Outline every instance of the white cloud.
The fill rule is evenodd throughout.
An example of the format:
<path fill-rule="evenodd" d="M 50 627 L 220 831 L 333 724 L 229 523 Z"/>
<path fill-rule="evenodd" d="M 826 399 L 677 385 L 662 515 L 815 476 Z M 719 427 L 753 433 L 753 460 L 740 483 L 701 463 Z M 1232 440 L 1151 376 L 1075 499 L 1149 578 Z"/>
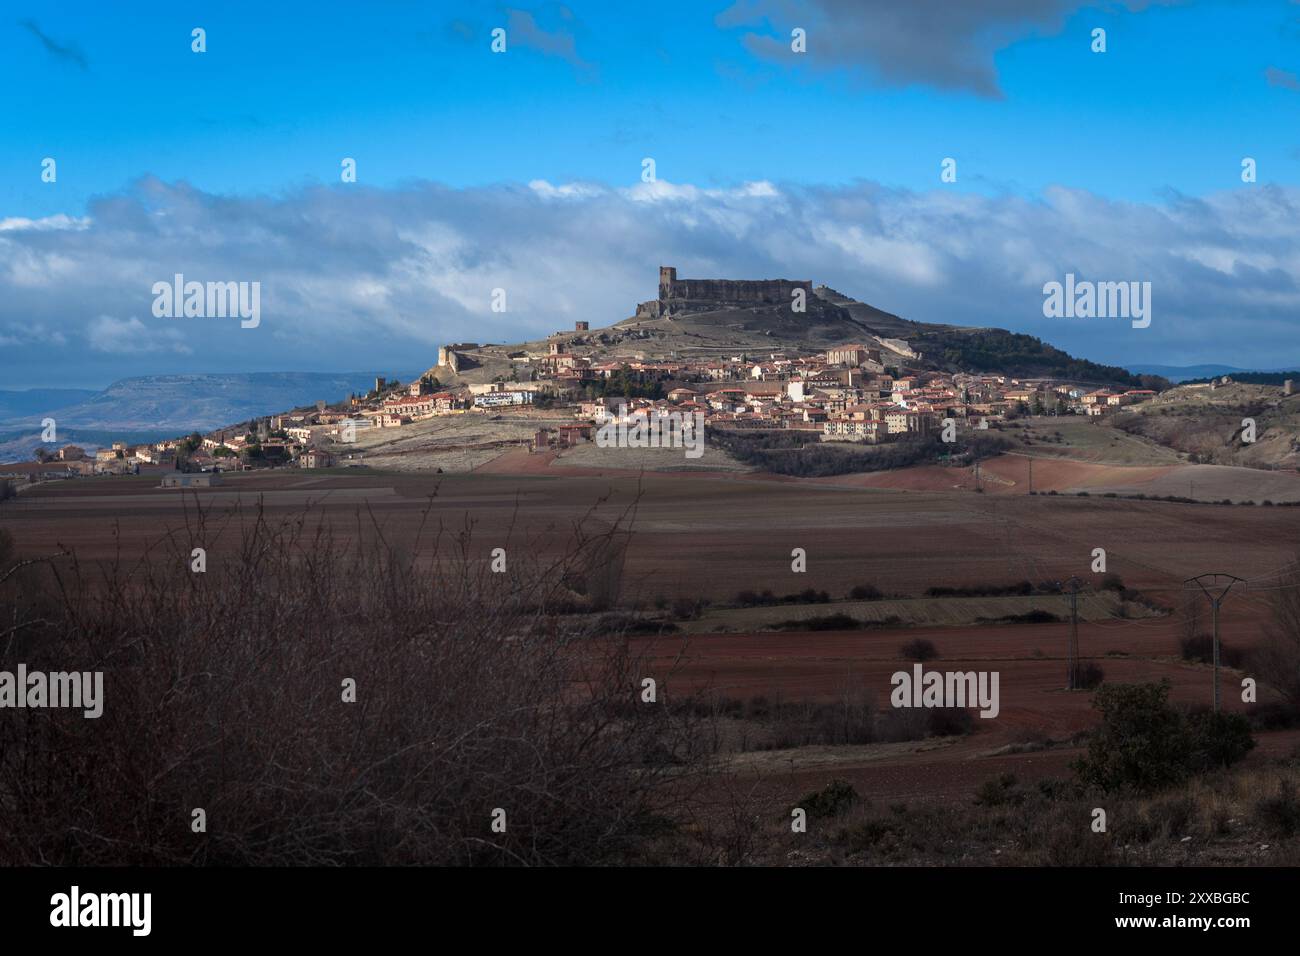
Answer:
<path fill-rule="evenodd" d="M 0 346 L 51 346 L 60 348 L 66 345 L 67 338 L 60 330 L 50 328 L 41 323 L 23 323 L 12 321 L 0 327 Z"/>
<path fill-rule="evenodd" d="M 637 302 L 655 295 L 658 265 L 676 265 L 681 276 L 812 279 L 911 319 L 1028 331 L 1072 352 L 1101 360 L 1277 366 L 1300 359 L 1300 224 L 1300 190 L 1261 185 L 1198 198 L 1175 195 L 1157 203 L 1114 202 L 1081 190 L 1054 188 L 1035 198 L 887 189 L 871 183 L 821 188 L 759 182 L 718 189 L 664 182 L 628 186 L 545 183 L 461 190 L 424 182 L 395 190 L 315 188 L 276 197 L 215 196 L 148 178 L 125 193 L 95 201 L 80 229 L 12 229 L 0 234 L 0 334 L 40 326 L 85 346 L 49 350 L 27 337 L 21 349 L 0 353 L 0 376 L 36 360 L 61 373 L 78 364 L 113 361 L 113 373 L 294 368 L 429 367 L 442 341 L 505 341 L 540 337 L 580 319 L 604 326 L 630 316 Z M 1042 284 L 1070 273 L 1097 280 L 1151 280 L 1155 312 L 1150 329 L 1042 318 Z M 196 281 L 260 281 L 262 325 L 247 331 L 235 320 L 154 320 L 151 287 L 179 272 Z M 506 289 L 509 312 L 500 315 L 489 308 L 493 289 Z"/>
<path fill-rule="evenodd" d="M 572 183 L 556 186 L 545 180 L 538 179 L 530 182 L 529 187 L 540 197 L 551 199 L 586 198 L 598 195 L 604 191 L 601 187 L 592 184 L 578 183 Z"/>
<path fill-rule="evenodd" d="M 39 219 L 34 219 L 19 217 L 11 217 L 0 219 L 0 232 L 11 232 L 23 230 L 55 230 L 84 229 L 89 226 L 89 220 L 85 218 L 79 218 L 69 217 L 63 213 Z"/>
<path fill-rule="evenodd" d="M 106 315 L 100 315 L 88 324 L 85 337 L 91 349 L 115 355 L 130 355 L 160 352 L 172 352 L 187 355 L 191 350 L 183 341 L 180 333 L 174 329 L 160 329 L 148 327 L 137 318 L 122 320 Z"/>

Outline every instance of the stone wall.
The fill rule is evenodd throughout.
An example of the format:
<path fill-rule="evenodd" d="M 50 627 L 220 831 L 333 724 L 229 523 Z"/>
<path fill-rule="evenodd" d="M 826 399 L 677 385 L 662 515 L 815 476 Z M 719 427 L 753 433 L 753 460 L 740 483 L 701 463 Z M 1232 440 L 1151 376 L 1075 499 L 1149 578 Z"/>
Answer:
<path fill-rule="evenodd" d="M 803 289 L 807 300 L 812 300 L 812 282 L 807 280 L 752 280 L 678 279 L 675 267 L 660 267 L 659 299 L 638 305 L 638 315 L 653 317 L 691 312 L 708 311 L 723 308 L 744 308 L 769 305 L 790 305 L 795 289 Z"/>
<path fill-rule="evenodd" d="M 438 353 L 438 366 L 450 367 L 453 371 L 457 371 L 462 357 L 456 355 L 456 350 L 473 350 L 479 347 L 476 343 L 457 343 L 440 346 Z"/>

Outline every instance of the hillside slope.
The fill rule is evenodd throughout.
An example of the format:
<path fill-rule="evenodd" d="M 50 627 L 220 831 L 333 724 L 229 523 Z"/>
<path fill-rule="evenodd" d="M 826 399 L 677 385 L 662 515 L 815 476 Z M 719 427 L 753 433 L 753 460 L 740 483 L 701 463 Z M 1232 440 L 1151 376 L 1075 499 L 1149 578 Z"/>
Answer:
<path fill-rule="evenodd" d="M 972 328 L 904 319 L 824 286 L 817 286 L 804 312 L 795 313 L 789 305 L 721 308 L 653 318 L 640 314 L 588 332 L 566 332 L 532 342 L 488 345 L 457 352 L 467 360 L 458 374 L 439 366 L 427 370 L 445 384 L 483 383 L 524 373 L 522 355 L 546 353 L 549 343 L 561 342 L 567 352 L 601 362 L 622 358 L 649 360 L 713 359 L 742 355 L 757 359 L 775 353 L 812 354 L 840 344 L 857 343 L 880 348 L 885 365 L 927 369 L 1000 372 L 1026 377 L 1057 377 L 1129 387 L 1157 384 L 1122 369 L 1078 359 L 1031 336 L 990 328 Z"/>
<path fill-rule="evenodd" d="M 1189 385 L 1178 386 L 1163 393 L 1153 401 L 1132 407 L 1110 420 L 1113 426 L 1193 456 L 1193 460 L 1209 464 L 1242 465 L 1259 468 L 1300 468 L 1300 395 L 1285 396 L 1279 386 L 1232 383 L 1214 388 Z M 1245 441 L 1243 419 L 1252 419 L 1255 424 L 1255 442 Z"/>

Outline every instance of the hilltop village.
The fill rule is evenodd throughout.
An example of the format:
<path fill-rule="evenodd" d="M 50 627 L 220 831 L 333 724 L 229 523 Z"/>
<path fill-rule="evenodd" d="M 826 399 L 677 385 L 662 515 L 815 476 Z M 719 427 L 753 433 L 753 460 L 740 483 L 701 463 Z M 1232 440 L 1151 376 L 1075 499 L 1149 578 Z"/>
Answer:
<path fill-rule="evenodd" d="M 53 476 L 160 472 L 168 485 L 191 483 L 175 475 L 276 467 L 323 468 L 366 464 L 365 438 L 380 432 L 394 436 L 436 418 L 478 416 L 486 420 L 538 421 L 527 439 L 509 439 L 536 451 L 591 442 L 597 428 L 613 420 L 633 421 L 658 415 L 702 415 L 707 429 L 779 429 L 805 434 L 808 441 L 878 444 L 933 433 L 950 417 L 960 429 L 978 429 L 1022 415 L 1102 416 L 1157 396 L 1153 390 L 1110 388 L 1066 380 L 936 370 L 902 340 L 862 331 L 861 338 L 815 350 L 774 342 L 768 351 L 750 344 L 727 355 L 724 349 L 675 349 L 669 356 L 651 356 L 643 344 L 654 328 L 701 316 L 723 322 L 767 316 L 799 321 L 806 309 L 821 323 L 842 314 L 806 281 L 681 280 L 672 267 L 662 267 L 658 298 L 638 305 L 634 318 L 593 334 L 587 321 L 577 321 L 573 330 L 518 347 L 455 343 L 439 348 L 437 365 L 413 382 L 376 381 L 372 390 L 332 404 L 326 401 L 209 432 L 139 446 L 118 442 L 91 452 L 72 445 L 49 450 L 38 464 Z"/>

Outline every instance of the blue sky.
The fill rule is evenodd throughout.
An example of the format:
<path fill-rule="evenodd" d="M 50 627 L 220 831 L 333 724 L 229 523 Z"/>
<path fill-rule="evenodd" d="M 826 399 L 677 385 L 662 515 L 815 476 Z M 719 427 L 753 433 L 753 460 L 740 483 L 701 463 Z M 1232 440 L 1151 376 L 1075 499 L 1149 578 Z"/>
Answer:
<path fill-rule="evenodd" d="M 651 294 L 660 260 L 684 274 L 813 278 L 911 318 L 1016 327 L 1101 361 L 1299 363 L 1300 239 L 1292 211 L 1300 202 L 1300 6 L 1290 2 L 1090 3 L 1050 0 L 892 3 L 839 0 L 536 4 L 373 2 L 359 4 L 44 3 L 7 5 L 0 27 L 0 385 L 95 384 L 146 372 L 410 367 L 412 355 L 461 336 L 501 340 L 544 334 L 579 317 L 610 324 Z M 1039 312 L 1041 284 L 1069 270 L 1103 279 L 1151 279 L 1156 285 L 1154 331 L 1139 338 L 1114 327 L 1053 326 Z M 187 267 L 194 278 L 262 280 L 268 320 L 256 331 L 179 324 L 150 315 L 150 284 Z M 495 316 L 483 304 L 493 286 L 519 290 L 511 313 Z M 639 185 L 642 157 L 654 157 L 660 189 Z M 788 53 L 791 26 L 807 29 L 807 54 Z M 358 183 L 339 183 L 340 158 L 357 159 Z M 957 159 L 957 183 L 938 182 L 942 158 Z M 1242 157 L 1257 160 L 1258 183 L 1241 182 Z M 492 28 L 506 28 L 507 53 L 490 52 Z M 40 181 L 42 158 L 57 159 L 57 182 Z M 191 52 L 192 28 L 207 30 L 207 53 Z M 1091 53 L 1091 30 L 1106 29 L 1107 52 Z"/>

